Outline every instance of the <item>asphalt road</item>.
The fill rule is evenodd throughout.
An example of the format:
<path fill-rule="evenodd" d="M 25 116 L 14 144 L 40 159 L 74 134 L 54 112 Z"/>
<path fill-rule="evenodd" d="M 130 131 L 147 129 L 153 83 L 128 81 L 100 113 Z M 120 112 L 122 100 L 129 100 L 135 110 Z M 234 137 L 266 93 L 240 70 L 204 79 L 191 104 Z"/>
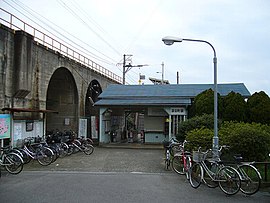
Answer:
<path fill-rule="evenodd" d="M 43 167 L 35 162 L 26 165 L 22 173 L 14 176 L 3 171 L 0 181 L 0 202 L 7 203 L 37 203 L 42 202 L 46 203 L 91 202 L 145 202 L 149 203 L 168 202 L 216 202 L 220 203 L 235 202 L 243 202 L 247 203 L 252 202 L 270 202 L 270 193 L 261 191 L 252 196 L 246 196 L 239 192 L 239 193 L 233 196 L 227 196 L 218 188 L 212 189 L 202 185 L 197 189 L 193 189 L 186 180 L 184 176 L 180 176 L 171 171 L 166 171 L 164 167 L 163 154 L 163 150 L 119 149 L 96 148 L 94 155 L 88 156 L 80 153 L 67 157 L 58 160 L 50 166 Z"/>

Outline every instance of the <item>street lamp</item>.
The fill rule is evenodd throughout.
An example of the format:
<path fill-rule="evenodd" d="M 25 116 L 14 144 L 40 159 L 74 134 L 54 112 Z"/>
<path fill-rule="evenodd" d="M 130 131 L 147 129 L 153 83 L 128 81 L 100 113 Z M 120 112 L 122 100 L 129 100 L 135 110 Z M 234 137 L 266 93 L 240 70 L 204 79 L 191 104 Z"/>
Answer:
<path fill-rule="evenodd" d="M 188 41 L 199 42 L 208 43 L 206 44 L 210 45 L 213 50 L 214 54 L 213 62 L 214 64 L 214 128 L 213 147 L 213 154 L 214 158 L 218 158 L 219 157 L 218 148 L 219 144 L 218 131 L 218 118 L 217 120 L 218 114 L 218 110 L 217 91 L 217 61 L 216 52 L 212 44 L 204 40 L 190 39 L 186 39 L 175 37 L 168 36 L 163 38 L 162 39 L 163 43 L 170 46 L 176 42 Z"/>

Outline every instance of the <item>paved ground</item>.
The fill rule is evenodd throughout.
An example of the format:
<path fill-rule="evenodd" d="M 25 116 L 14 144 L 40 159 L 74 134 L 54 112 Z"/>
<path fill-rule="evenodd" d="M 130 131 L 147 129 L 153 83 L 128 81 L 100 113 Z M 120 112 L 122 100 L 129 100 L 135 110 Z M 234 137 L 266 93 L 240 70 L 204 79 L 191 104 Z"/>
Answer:
<path fill-rule="evenodd" d="M 164 169 L 163 150 L 159 148 L 142 149 L 135 148 L 135 149 L 126 148 L 124 149 L 118 148 L 102 147 L 104 148 L 95 147 L 95 152 L 91 155 L 86 155 L 80 152 L 66 157 L 57 159 L 55 162 L 48 166 L 43 166 L 39 165 L 37 161 L 31 161 L 29 164 L 25 165 L 24 170 L 37 171 L 76 171 L 99 172 L 140 172 L 157 173 L 161 173 L 166 172 Z"/>
<path fill-rule="evenodd" d="M 103 148 L 96 147 L 94 153 L 89 156 L 82 153 L 78 153 L 58 160 L 49 166 L 41 166 L 37 162 L 33 161 L 26 165 L 22 173 L 16 176 L 11 175 L 3 171 L 0 183 L 0 198 L 6 202 L 78 202 L 177 202 L 219 202 L 223 203 L 232 202 L 270 202 L 270 193 L 262 190 L 249 198 L 240 193 L 232 197 L 228 197 L 221 192 L 219 188 L 211 189 L 203 185 L 196 190 L 192 188 L 183 176 L 179 176 L 170 170 L 165 170 L 163 156 L 162 146 L 128 145 L 110 145 Z M 28 196 L 28 192 L 36 194 Z M 47 187 L 43 188 L 45 182 Z M 78 188 L 75 191 L 71 188 Z M 14 197 L 13 194 L 19 194 Z M 90 201 L 89 195 L 92 197 Z"/>

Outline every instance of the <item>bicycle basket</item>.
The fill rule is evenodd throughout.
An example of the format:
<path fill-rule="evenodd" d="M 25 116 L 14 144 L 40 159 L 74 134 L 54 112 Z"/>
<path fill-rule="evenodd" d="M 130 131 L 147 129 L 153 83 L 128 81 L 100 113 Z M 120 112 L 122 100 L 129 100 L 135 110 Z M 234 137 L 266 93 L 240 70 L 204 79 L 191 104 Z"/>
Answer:
<path fill-rule="evenodd" d="M 163 147 L 165 148 L 169 147 L 170 143 L 169 141 L 163 141 Z"/>
<path fill-rule="evenodd" d="M 204 160 L 205 160 L 205 159 L 207 155 L 208 154 L 197 151 L 193 151 L 193 157 L 192 158 L 194 162 L 200 162 Z"/>

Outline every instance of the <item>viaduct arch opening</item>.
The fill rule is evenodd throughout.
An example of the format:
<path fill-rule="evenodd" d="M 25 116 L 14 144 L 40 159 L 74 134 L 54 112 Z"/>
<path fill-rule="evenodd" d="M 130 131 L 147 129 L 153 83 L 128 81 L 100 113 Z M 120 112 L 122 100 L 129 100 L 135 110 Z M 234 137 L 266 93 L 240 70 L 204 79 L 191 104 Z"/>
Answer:
<path fill-rule="evenodd" d="M 78 131 L 78 92 L 76 84 L 74 78 L 68 69 L 61 67 L 56 70 L 53 74 L 48 85 L 46 103 L 47 109 L 51 109 L 55 110 L 59 112 L 58 114 L 48 114 L 46 120 L 47 124 L 46 127 L 46 131 L 49 131 L 57 129 L 61 131 L 68 130 L 72 130 L 76 132 Z"/>
<path fill-rule="evenodd" d="M 87 91 L 85 99 L 85 117 L 87 118 L 89 129 L 86 136 L 91 138 L 96 142 L 98 142 L 98 138 L 99 132 L 98 134 L 99 126 L 98 128 L 99 118 L 99 108 L 93 106 L 94 103 L 98 100 L 98 96 L 102 93 L 102 89 L 100 83 L 96 80 L 92 80 L 89 85 Z"/>

